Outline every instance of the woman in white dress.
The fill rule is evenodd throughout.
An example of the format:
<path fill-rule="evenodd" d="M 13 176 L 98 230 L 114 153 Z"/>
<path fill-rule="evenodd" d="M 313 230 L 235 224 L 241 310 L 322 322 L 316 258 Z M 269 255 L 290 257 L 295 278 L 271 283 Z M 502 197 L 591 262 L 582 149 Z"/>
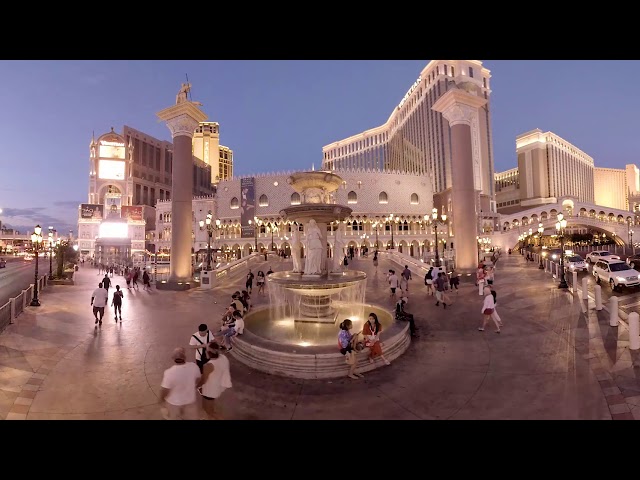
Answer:
<path fill-rule="evenodd" d="M 229 362 L 228 358 L 224 355 L 220 355 L 219 346 L 216 342 L 212 341 L 207 346 L 207 350 L 208 361 L 204 364 L 203 373 L 197 387 L 202 397 L 202 402 L 203 408 L 209 419 L 214 420 L 222 419 L 215 409 L 215 402 L 225 390 L 232 387 Z"/>

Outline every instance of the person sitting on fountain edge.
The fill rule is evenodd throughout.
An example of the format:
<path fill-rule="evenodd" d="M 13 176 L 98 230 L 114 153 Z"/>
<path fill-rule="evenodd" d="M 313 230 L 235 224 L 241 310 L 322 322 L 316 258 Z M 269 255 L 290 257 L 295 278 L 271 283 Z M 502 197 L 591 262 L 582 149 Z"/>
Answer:
<path fill-rule="evenodd" d="M 410 335 L 414 338 L 418 336 L 416 332 L 419 329 L 415 326 L 414 315 L 410 313 L 405 311 L 405 306 L 408 302 L 408 297 L 405 295 L 398 300 L 396 304 L 395 315 L 396 320 L 401 321 L 409 321 Z"/>

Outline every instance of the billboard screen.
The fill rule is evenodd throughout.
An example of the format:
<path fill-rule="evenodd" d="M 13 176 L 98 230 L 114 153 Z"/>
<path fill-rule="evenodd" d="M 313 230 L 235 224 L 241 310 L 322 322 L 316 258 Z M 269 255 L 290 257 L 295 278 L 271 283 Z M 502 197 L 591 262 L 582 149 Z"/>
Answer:
<path fill-rule="evenodd" d="M 103 206 L 98 204 L 81 204 L 80 213 L 80 217 L 83 219 L 103 219 Z"/>
<path fill-rule="evenodd" d="M 100 179 L 124 180 L 125 176 L 125 162 L 118 160 L 99 160 L 99 168 L 98 175 Z"/>
<path fill-rule="evenodd" d="M 127 223 L 115 222 L 104 222 L 100 224 L 99 231 L 99 238 L 128 238 L 128 227 Z"/>
<path fill-rule="evenodd" d="M 143 221 L 143 206 L 121 206 L 121 218 L 136 221 Z"/>
<path fill-rule="evenodd" d="M 255 177 L 246 177 L 241 179 L 241 203 L 240 208 L 241 212 L 241 238 L 253 238 L 255 235 L 255 225 L 253 221 L 255 214 Z M 251 220 L 252 224 L 249 224 L 249 220 Z"/>

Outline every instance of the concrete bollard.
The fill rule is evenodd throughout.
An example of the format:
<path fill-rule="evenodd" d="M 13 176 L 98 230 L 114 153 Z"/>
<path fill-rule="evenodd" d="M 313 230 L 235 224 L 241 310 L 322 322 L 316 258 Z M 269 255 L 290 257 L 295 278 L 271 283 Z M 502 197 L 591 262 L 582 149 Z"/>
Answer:
<path fill-rule="evenodd" d="M 478 283 L 478 288 L 479 296 L 483 296 L 484 280 L 480 280 Z"/>
<path fill-rule="evenodd" d="M 596 285 L 594 289 L 595 291 L 595 298 L 596 310 L 600 312 L 603 308 L 601 294 L 601 287 L 600 285 Z"/>
<path fill-rule="evenodd" d="M 572 290 L 573 294 L 576 294 L 577 293 L 578 285 L 578 276 L 577 271 L 574 271 L 572 277 Z"/>
<path fill-rule="evenodd" d="M 637 312 L 633 312 L 628 315 L 629 329 L 629 336 L 630 342 L 629 346 L 630 350 L 636 350 L 640 349 L 640 317 Z"/>
<path fill-rule="evenodd" d="M 612 296 L 609 303 L 610 317 L 610 321 L 609 323 L 611 327 L 617 327 L 619 321 L 618 300 L 619 300 L 617 296 Z"/>
<path fill-rule="evenodd" d="M 584 300 L 588 300 L 588 278 L 586 277 L 582 279 L 582 299 Z"/>

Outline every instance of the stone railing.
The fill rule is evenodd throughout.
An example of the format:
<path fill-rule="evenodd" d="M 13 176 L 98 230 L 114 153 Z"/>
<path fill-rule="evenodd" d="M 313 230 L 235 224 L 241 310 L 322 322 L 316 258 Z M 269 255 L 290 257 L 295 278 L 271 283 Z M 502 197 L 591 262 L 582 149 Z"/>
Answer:
<path fill-rule="evenodd" d="M 11 299 L 6 303 L 0 307 L 0 332 L 5 329 L 8 324 L 13 324 L 16 318 L 23 312 L 33 299 L 34 289 L 34 284 L 31 284 L 28 288 L 24 290 L 17 296 Z M 41 292 L 48 283 L 48 279 L 47 275 L 42 275 L 38 281 L 38 291 Z"/>

